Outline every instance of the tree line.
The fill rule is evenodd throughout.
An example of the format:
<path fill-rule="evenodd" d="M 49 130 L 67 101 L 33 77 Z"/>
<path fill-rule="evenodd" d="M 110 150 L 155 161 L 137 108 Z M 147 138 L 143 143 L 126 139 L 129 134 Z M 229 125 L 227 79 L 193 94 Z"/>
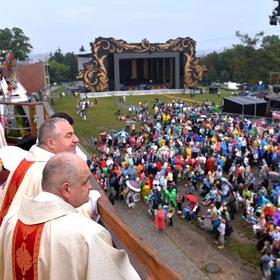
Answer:
<path fill-rule="evenodd" d="M 7 51 L 12 51 L 13 54 L 16 59 L 20 61 L 23 61 L 27 59 L 33 48 L 31 44 L 30 45 L 30 40 L 24 33 L 21 29 L 17 27 L 14 27 L 11 29 L 8 28 L 0 29 L 0 47 L 1 53 Z"/>
<path fill-rule="evenodd" d="M 201 63 L 206 66 L 208 70 L 204 77 L 203 82 L 210 84 L 213 82 L 223 82 L 232 81 L 240 83 L 247 83 L 250 85 L 254 85 L 261 81 L 266 84 L 270 84 L 270 73 L 275 72 L 280 72 L 280 38 L 276 35 L 264 36 L 264 32 L 257 33 L 255 36 L 251 37 L 247 34 L 242 34 L 237 31 L 236 35 L 241 42 L 231 47 L 232 48 L 225 49 L 221 52 L 212 52 L 202 57 L 201 58 Z M 274 80 L 272 83 L 279 82 Z"/>
<path fill-rule="evenodd" d="M 31 53 L 33 48 L 28 37 L 24 34 L 23 30 L 17 27 L 14 27 L 10 29 L 8 28 L 0 29 L 0 60 L 5 58 L 6 53 L 11 51 L 17 61 L 26 61 Z M 59 47 L 54 53 L 50 53 L 49 60 L 49 67 L 50 81 L 55 82 L 72 81 L 76 79 L 77 74 L 78 70 L 77 62 L 77 58 L 73 52 L 69 52 L 64 55 Z"/>
<path fill-rule="evenodd" d="M 51 83 L 56 82 L 74 81 L 75 80 L 78 73 L 78 69 L 77 58 L 73 52 L 68 52 L 64 55 L 59 47 L 55 52 L 50 54 L 49 63 L 49 69 L 50 81 Z"/>

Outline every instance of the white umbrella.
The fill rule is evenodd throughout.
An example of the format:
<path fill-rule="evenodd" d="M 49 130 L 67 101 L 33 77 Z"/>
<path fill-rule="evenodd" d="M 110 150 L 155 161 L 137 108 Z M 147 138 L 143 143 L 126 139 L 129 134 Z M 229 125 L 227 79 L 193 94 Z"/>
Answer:
<path fill-rule="evenodd" d="M 128 180 L 127 183 L 126 181 L 127 187 L 136 192 L 140 192 L 140 185 L 137 181 L 133 180 Z"/>
<path fill-rule="evenodd" d="M 128 137 L 128 133 L 125 131 L 121 131 L 116 134 L 118 137 Z"/>
<path fill-rule="evenodd" d="M 23 159 L 24 159 L 27 153 L 27 151 L 20 148 L 16 146 L 3 146 L 0 150 L 0 159 L 2 160 L 4 167 L 10 171 L 12 171 L 16 169 L 16 168 L 22 160 Z"/>

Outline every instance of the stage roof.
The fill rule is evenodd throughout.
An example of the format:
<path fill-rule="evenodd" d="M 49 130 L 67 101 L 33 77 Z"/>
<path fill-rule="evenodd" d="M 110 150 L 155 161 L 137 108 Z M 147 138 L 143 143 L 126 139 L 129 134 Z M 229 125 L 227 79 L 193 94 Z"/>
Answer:
<path fill-rule="evenodd" d="M 259 104 L 268 103 L 264 100 L 249 96 L 232 96 L 223 98 L 231 101 L 242 105 Z"/>

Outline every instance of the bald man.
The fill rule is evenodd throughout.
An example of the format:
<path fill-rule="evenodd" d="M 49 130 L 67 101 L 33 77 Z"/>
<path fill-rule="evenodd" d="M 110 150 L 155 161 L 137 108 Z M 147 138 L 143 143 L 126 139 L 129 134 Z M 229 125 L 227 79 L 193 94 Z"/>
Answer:
<path fill-rule="evenodd" d="M 40 127 L 38 135 L 38 144 L 31 147 L 31 148 L 25 157 L 14 171 L 10 173 L 4 189 L 0 194 L 0 226 L 5 216 L 10 212 L 16 211 L 20 204 L 22 198 L 25 194 L 30 197 L 34 197 L 42 191 L 41 185 L 42 171 L 47 161 L 54 155 L 66 151 L 74 153 L 76 152 L 76 147 L 79 140 L 77 136 L 76 136 L 72 127 L 67 120 L 60 118 L 54 118 L 46 121 Z M 92 198 L 90 202 L 83 206 L 80 210 L 89 216 L 95 216 L 96 208 L 96 201 L 100 196 L 97 191 L 91 191 L 90 197 Z"/>
<path fill-rule="evenodd" d="M 111 234 L 99 224 L 79 213 L 76 209 L 89 200 L 89 180 L 91 173 L 85 162 L 75 154 L 69 153 L 62 153 L 54 156 L 47 163 L 43 171 L 42 184 L 43 191 L 35 198 L 24 197 L 17 214 L 6 217 L 0 230 L 0 279 L 10 280 L 15 279 L 48 279 L 63 280 L 67 279 L 100 280 L 124 280 L 136 280 L 141 279 L 130 263 L 126 251 L 115 249 L 112 245 Z"/>

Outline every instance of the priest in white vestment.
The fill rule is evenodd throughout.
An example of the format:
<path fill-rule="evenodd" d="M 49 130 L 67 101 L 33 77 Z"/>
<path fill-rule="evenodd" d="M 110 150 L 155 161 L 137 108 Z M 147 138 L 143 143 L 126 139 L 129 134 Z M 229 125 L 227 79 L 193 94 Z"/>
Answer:
<path fill-rule="evenodd" d="M 68 279 L 75 280 L 136 280 L 141 279 L 130 263 L 127 253 L 123 250 L 119 250 L 113 247 L 110 233 L 102 226 L 78 212 L 76 208 L 88 201 L 91 174 L 85 162 L 76 155 L 69 153 L 62 153 L 54 156 L 47 163 L 43 172 L 42 185 L 43 191 L 35 198 L 23 198 L 18 213 L 13 215 L 7 214 L 0 230 L 0 280 L 24 279 L 28 274 L 32 279 L 47 280 L 64 280 Z M 33 237 L 31 227 L 42 227 L 38 232 L 39 239 Z M 15 229 L 19 222 L 24 229 L 21 233 Z M 22 243 L 14 243 L 23 235 Z M 41 240 L 36 243 L 34 240 Z"/>
<path fill-rule="evenodd" d="M 41 185 L 42 171 L 47 161 L 55 154 L 67 151 L 75 153 L 77 143 L 79 142 L 78 137 L 74 134 L 74 130 L 67 120 L 60 118 L 53 118 L 55 119 L 50 119 L 41 125 L 38 136 L 38 144 L 31 147 L 31 148 L 25 157 L 26 160 L 33 163 L 28 169 L 25 174 L 16 193 L 15 194 L 10 205 L 7 213 L 15 212 L 18 208 L 24 195 L 30 197 L 34 197 L 42 191 Z M 91 217 L 96 214 L 96 204 L 97 200 L 100 196 L 99 192 L 91 190 L 90 195 L 91 200 L 80 208 L 80 211 L 86 215 Z M 7 181 L 2 192 L 0 192 L 0 211 L 3 207 L 3 202 L 9 187 L 10 181 L 15 172 L 20 173 L 20 170 L 16 170 L 10 173 Z"/>

